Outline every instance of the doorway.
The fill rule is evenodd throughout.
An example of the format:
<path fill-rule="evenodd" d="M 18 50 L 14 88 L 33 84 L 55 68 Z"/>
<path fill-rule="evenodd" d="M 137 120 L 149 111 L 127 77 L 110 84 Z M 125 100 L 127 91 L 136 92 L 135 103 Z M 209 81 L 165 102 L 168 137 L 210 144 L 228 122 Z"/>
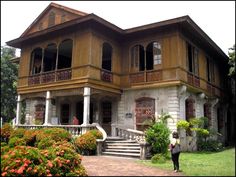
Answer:
<path fill-rule="evenodd" d="M 149 127 L 148 125 L 144 125 L 146 124 L 145 121 L 150 120 L 151 117 L 154 116 L 155 112 L 155 99 L 150 98 L 146 97 L 144 97 L 136 100 L 136 110 L 135 108 L 136 116 L 136 129 L 142 131 L 143 131 Z"/>
<path fill-rule="evenodd" d="M 83 101 L 79 101 L 81 102 L 77 102 L 76 105 L 76 117 L 77 117 L 79 121 L 79 125 L 83 124 Z M 90 103 L 90 114 L 89 123 L 91 124 L 93 123 L 93 119 L 94 109 L 93 103 Z"/>
<path fill-rule="evenodd" d="M 68 104 L 62 104 L 61 107 L 61 120 L 60 121 L 62 125 L 66 125 L 69 124 L 70 110 L 70 105 Z"/>
<path fill-rule="evenodd" d="M 103 127 L 107 134 L 107 135 L 111 135 L 111 127 L 112 111 L 112 103 L 108 101 L 104 101 L 106 102 L 102 102 L 102 127 Z"/>

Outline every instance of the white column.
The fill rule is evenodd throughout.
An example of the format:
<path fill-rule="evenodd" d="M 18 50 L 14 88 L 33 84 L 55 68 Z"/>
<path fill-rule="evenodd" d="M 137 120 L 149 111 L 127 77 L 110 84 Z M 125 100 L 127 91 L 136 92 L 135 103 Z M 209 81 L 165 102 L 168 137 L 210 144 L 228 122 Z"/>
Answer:
<path fill-rule="evenodd" d="M 44 125 L 48 125 L 49 117 L 50 103 L 50 98 L 51 100 L 50 95 L 50 91 L 47 91 L 46 94 L 46 105 L 45 116 L 45 120 Z"/>
<path fill-rule="evenodd" d="M 89 123 L 90 111 L 90 88 L 88 87 L 84 87 L 84 101 L 83 116 L 83 125 L 87 125 Z"/>
<path fill-rule="evenodd" d="M 19 94 L 17 100 L 17 104 L 16 117 L 16 125 L 19 125 L 20 124 L 21 110 L 21 97 Z"/>

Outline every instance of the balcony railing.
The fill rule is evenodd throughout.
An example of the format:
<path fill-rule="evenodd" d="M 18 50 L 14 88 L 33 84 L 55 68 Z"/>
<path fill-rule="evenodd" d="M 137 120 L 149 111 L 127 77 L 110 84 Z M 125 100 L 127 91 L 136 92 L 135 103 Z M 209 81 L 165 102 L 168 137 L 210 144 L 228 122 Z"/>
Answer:
<path fill-rule="evenodd" d="M 162 71 L 160 70 L 153 70 L 151 71 L 146 71 L 135 73 L 130 74 L 129 79 L 130 77 L 130 83 L 136 83 L 147 82 L 158 81 L 162 80 Z"/>
<path fill-rule="evenodd" d="M 101 70 L 101 80 L 108 82 L 112 82 L 113 80 L 113 76 L 112 72 L 105 70 Z"/>
<path fill-rule="evenodd" d="M 71 68 L 67 69 L 64 69 L 55 71 L 51 71 L 43 73 L 42 73 L 35 75 L 29 77 L 28 82 L 29 85 L 35 85 L 45 83 L 50 83 L 63 80 L 70 80 L 71 78 Z"/>
<path fill-rule="evenodd" d="M 187 77 L 188 84 L 189 84 L 196 87 L 200 87 L 200 80 L 198 76 L 193 75 L 193 74 L 188 72 Z"/>

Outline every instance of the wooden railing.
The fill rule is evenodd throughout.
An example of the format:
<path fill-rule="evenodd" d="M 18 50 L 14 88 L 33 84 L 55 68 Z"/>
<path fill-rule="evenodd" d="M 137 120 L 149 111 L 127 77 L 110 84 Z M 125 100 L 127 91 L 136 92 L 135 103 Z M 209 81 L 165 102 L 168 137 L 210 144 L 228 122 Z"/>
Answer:
<path fill-rule="evenodd" d="M 161 81 L 162 79 L 162 70 L 152 70 L 150 71 L 144 71 L 136 73 L 133 73 L 129 75 L 130 83 L 137 83 L 146 82 Z"/>
<path fill-rule="evenodd" d="M 144 132 L 132 129 L 126 129 L 118 127 L 116 127 L 116 136 L 117 136 L 121 137 L 125 139 L 136 140 L 138 142 L 145 142 L 145 136 Z"/>
<path fill-rule="evenodd" d="M 101 80 L 108 82 L 112 82 L 113 80 L 113 76 L 112 72 L 105 70 L 102 69 L 101 72 Z"/>
<path fill-rule="evenodd" d="M 187 80 L 188 84 L 192 85 L 196 87 L 200 87 L 200 81 L 199 77 L 192 74 L 193 73 L 188 72 L 187 76 Z"/>
<path fill-rule="evenodd" d="M 62 128 L 66 130 L 74 136 L 76 136 L 80 135 L 89 130 L 96 129 L 96 128 L 98 129 L 104 134 L 104 132 L 102 132 L 100 127 L 98 128 L 96 127 L 100 126 L 96 124 L 80 125 L 23 125 L 19 124 L 21 125 L 15 125 L 16 128 L 33 129 L 51 128 Z M 102 135 L 105 136 L 106 139 L 106 136 L 107 135 Z"/>
<path fill-rule="evenodd" d="M 70 80 L 71 78 L 71 68 L 67 69 L 63 69 L 55 71 L 51 71 L 38 74 L 30 76 L 29 75 L 28 84 L 31 85 L 35 85 L 45 83 L 50 83 L 63 80 Z"/>

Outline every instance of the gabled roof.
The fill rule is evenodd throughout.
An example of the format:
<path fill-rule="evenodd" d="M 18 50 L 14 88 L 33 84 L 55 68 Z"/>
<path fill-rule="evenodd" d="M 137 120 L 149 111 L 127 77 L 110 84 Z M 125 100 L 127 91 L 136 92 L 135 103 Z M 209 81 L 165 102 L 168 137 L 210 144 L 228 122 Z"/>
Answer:
<path fill-rule="evenodd" d="M 178 27 L 181 32 L 188 34 L 190 38 L 194 39 L 200 44 L 201 44 L 203 48 L 208 49 L 213 53 L 224 58 L 225 61 L 228 61 L 228 57 L 202 29 L 188 16 L 184 16 L 155 23 L 150 24 L 137 27 L 124 30 L 94 14 L 88 14 L 78 11 L 53 3 L 51 3 L 40 15 L 36 20 L 39 18 L 52 6 L 69 10 L 83 15 L 79 17 L 61 24 L 56 25 L 47 29 L 30 34 L 26 35 L 27 36 L 22 35 L 22 36 L 16 39 L 7 42 L 7 45 L 15 47 L 20 48 L 23 43 L 28 41 L 35 40 L 42 36 L 50 35 L 57 31 L 62 31 L 66 29 L 73 28 L 79 25 L 81 26 L 83 25 L 89 27 L 94 27 L 102 29 L 103 32 L 108 32 L 117 35 L 119 39 L 126 39 L 126 37 L 151 31 L 155 31 L 161 29 L 176 27 Z"/>
<path fill-rule="evenodd" d="M 22 33 L 20 37 L 24 37 L 40 19 L 49 11 L 51 10 L 49 9 L 55 8 L 65 11 L 69 12 L 78 16 L 79 17 L 87 15 L 87 13 L 73 9 L 62 5 L 57 4 L 52 2 L 53 3 L 50 3 L 44 11 L 36 18 L 26 30 Z"/>

